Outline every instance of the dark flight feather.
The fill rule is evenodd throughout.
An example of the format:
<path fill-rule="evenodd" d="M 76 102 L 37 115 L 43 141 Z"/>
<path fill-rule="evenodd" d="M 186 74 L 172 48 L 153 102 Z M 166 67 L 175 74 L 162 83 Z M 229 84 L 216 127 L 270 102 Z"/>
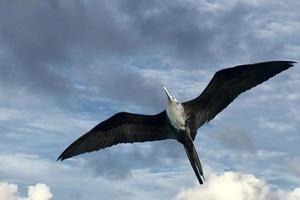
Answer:
<path fill-rule="evenodd" d="M 59 156 L 57 160 L 63 160 L 83 153 L 95 151 L 121 143 L 125 143 L 142 142 L 160 140 L 172 138 L 172 134 L 170 134 L 170 129 L 167 120 L 166 112 L 164 111 L 156 115 L 142 115 L 130 113 L 122 112 L 118 113 L 114 115 L 108 119 L 102 122 L 89 131 L 74 142 Z"/>
<path fill-rule="evenodd" d="M 189 160 L 191 165 L 198 180 L 200 184 L 203 184 L 204 178 L 204 176 L 201 163 L 196 150 L 194 146 L 192 138 L 188 135 L 187 134 L 185 138 L 184 136 L 184 140 L 180 143 L 182 143 L 184 147 Z"/>
<path fill-rule="evenodd" d="M 118 113 L 99 124 L 87 133 L 82 136 L 69 146 L 58 158 L 58 160 L 63 160 L 83 153 L 95 151 L 121 143 L 127 143 L 151 141 L 167 139 L 176 139 L 183 144 L 188 157 L 191 164 L 200 184 L 203 184 L 204 178 L 201 164 L 197 153 L 193 143 L 198 129 L 205 123 L 211 120 L 224 109 L 240 94 L 258 85 L 279 73 L 293 66 L 295 62 L 287 61 L 273 61 L 267 62 L 252 64 L 238 66 L 221 70 L 216 73 L 202 93 L 197 98 L 183 103 L 184 111 L 187 118 L 184 125 L 189 128 L 188 134 L 182 133 L 172 126 L 167 116 L 166 110 L 156 115 L 142 115 L 124 112 Z"/>
<path fill-rule="evenodd" d="M 230 68 L 223 69 L 215 73 L 215 74 L 207 86 L 201 94 L 197 98 L 183 103 L 184 108 L 187 113 L 190 117 L 195 119 L 195 128 L 197 129 L 207 122 L 211 120 L 219 113 L 231 103 L 235 98 L 243 92 L 252 88 L 274 76 L 279 73 L 293 66 L 295 62 L 289 61 L 273 61 L 269 62 L 265 62 L 253 64 L 243 65 L 238 66 Z M 190 136 L 194 139 L 197 132 Z"/>

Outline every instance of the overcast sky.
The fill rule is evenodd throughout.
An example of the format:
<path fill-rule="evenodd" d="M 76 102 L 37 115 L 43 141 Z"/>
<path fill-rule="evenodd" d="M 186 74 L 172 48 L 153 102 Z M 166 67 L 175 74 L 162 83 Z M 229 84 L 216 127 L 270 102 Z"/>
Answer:
<path fill-rule="evenodd" d="M 85 154 L 63 162 L 56 162 L 56 158 L 71 142 L 101 121 L 120 111 L 154 114 L 166 108 L 167 100 L 162 87 L 167 86 L 172 94 L 181 101 L 197 97 L 217 70 L 242 64 L 271 60 L 285 60 L 300 61 L 300 2 L 293 0 L 180 0 L 155 0 L 151 1 L 131 0 L 84 1 L 76 0 L 21 1 L 0 0 L 0 200 L 39 200 L 62 199 L 68 200 L 131 199 L 161 199 L 194 200 L 201 196 L 206 199 L 230 199 L 253 200 L 258 198 L 266 200 L 300 199 L 300 134 L 300 69 L 299 64 L 242 95 L 211 122 L 199 129 L 195 144 L 201 158 L 207 178 L 205 185 L 200 187 L 181 145 L 173 141 L 163 141 L 139 144 L 124 144 L 90 154 Z"/>

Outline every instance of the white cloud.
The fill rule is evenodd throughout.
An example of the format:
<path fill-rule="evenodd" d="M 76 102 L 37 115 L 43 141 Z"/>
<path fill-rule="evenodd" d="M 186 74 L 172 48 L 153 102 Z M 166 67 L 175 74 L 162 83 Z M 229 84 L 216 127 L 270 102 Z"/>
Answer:
<path fill-rule="evenodd" d="M 18 190 L 18 186 L 14 184 L 10 184 L 5 182 L 0 182 L 0 199 L 3 200 L 50 200 L 53 196 L 54 195 L 50 192 L 50 188 L 46 185 L 41 183 L 39 183 L 33 186 L 29 186 L 28 189 L 28 193 L 27 197 L 23 197 L 19 196 Z"/>
<path fill-rule="evenodd" d="M 300 188 L 297 188 L 295 189 L 291 192 L 287 194 L 287 198 L 285 199 L 290 200 L 299 200 L 300 198 Z"/>
<path fill-rule="evenodd" d="M 169 169 L 163 171 L 154 169 L 147 169 L 133 170 L 131 175 L 127 178 L 122 180 L 113 178 L 109 178 L 101 176 L 95 176 L 91 169 L 86 167 L 86 160 L 82 158 L 71 159 L 65 162 L 59 162 L 35 155 L 29 154 L 6 154 L 0 155 L 0 172 L 2 180 L 11 180 L 19 182 L 19 188 L 23 188 L 25 183 L 35 182 L 36 180 L 56 187 L 52 189 L 55 194 L 55 199 L 76 199 L 79 195 L 80 199 L 99 200 L 99 194 L 101 194 L 101 199 L 107 199 L 124 200 L 128 199 L 132 200 L 147 199 L 171 199 L 178 191 L 178 183 L 186 184 L 195 179 L 193 172 L 187 162 L 185 166 L 189 169 L 187 174 L 179 170 L 173 171 Z M 15 198 L 18 188 L 16 185 L 10 184 L 12 189 L 8 191 L 11 197 L 9 200 L 37 200 L 33 199 Z M 8 200 L 0 195 L 0 200 Z M 160 188 L 156 190 L 149 190 L 149 188 Z M 0 194 L 3 193 L 0 186 Z M 102 166 L 101 162 L 97 163 Z"/>
<path fill-rule="evenodd" d="M 288 132 L 296 130 L 296 124 L 295 124 L 291 122 L 273 121 L 266 119 L 262 117 L 261 117 L 257 120 L 259 120 L 258 125 L 259 126 L 262 128 L 264 128 L 272 130 L 274 132 Z"/>
<path fill-rule="evenodd" d="M 257 178 L 253 175 L 249 174 L 244 174 L 236 172 L 229 171 L 224 173 L 219 176 L 213 173 L 209 174 L 207 182 L 203 186 L 197 185 L 193 188 L 189 188 L 184 190 L 178 194 L 175 198 L 177 200 L 195 200 L 200 198 L 204 200 L 229 200 L 227 199 L 236 200 L 295 200 L 300 200 L 300 188 L 296 188 L 291 191 L 287 191 L 280 189 L 276 191 L 271 190 L 266 182 Z"/>
<path fill-rule="evenodd" d="M 1 199 L 6 200 L 15 200 L 18 198 L 14 195 L 17 193 L 18 187 L 17 185 L 5 183 L 6 182 L 0 182 L 0 195 Z"/>
<path fill-rule="evenodd" d="M 30 186 L 28 192 L 28 200 L 50 200 L 53 196 L 54 195 L 50 192 L 50 188 L 47 185 L 39 183 L 34 186 Z"/>

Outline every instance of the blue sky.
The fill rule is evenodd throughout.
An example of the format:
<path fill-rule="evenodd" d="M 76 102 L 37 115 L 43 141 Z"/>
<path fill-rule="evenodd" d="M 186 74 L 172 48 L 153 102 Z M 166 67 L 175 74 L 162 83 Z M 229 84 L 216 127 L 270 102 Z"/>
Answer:
<path fill-rule="evenodd" d="M 192 200 L 201 195 L 207 199 L 220 199 L 224 198 L 252 200 L 259 196 L 262 200 L 300 199 L 300 157 L 299 153 L 300 105 L 300 71 L 299 64 L 264 83 L 239 97 L 210 123 L 199 129 L 195 142 L 208 180 L 204 186 L 199 186 L 181 145 L 169 140 L 149 143 L 119 145 L 91 154 L 85 154 L 63 162 L 56 162 L 56 158 L 71 142 L 101 121 L 120 111 L 154 114 L 159 112 L 166 107 L 167 100 L 162 87 L 166 86 L 178 100 L 183 101 L 197 97 L 217 70 L 242 64 L 271 60 L 300 60 L 300 25 L 299 2 L 291 0 L 252 0 L 240 1 L 234 0 L 140 1 L 136 0 L 90 1 L 57 1 L 18 1 L 0 0 L 0 198 L 6 200 L 33 199 L 35 195 L 42 195 L 41 200 L 56 199 L 123 199 L 179 199 Z M 215 196 L 219 188 L 221 196 Z"/>

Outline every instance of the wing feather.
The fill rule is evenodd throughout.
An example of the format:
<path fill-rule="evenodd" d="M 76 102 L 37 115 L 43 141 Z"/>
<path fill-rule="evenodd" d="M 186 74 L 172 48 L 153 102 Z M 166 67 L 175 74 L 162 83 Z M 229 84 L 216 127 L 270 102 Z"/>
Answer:
<path fill-rule="evenodd" d="M 237 97 L 243 92 L 252 88 L 274 76 L 279 73 L 293 66 L 295 62 L 289 61 L 269 61 L 271 62 L 256 63 L 254 64 L 242 65 L 230 68 L 219 70 L 221 71 L 216 72 L 212 79 L 202 93 L 197 98 L 183 103 L 184 108 L 189 115 L 195 118 L 195 126 L 197 129 L 207 122 L 211 120 L 219 113 L 224 109 Z M 191 136 L 194 140 L 195 135 Z"/>
<path fill-rule="evenodd" d="M 58 158 L 58 160 L 63 160 L 83 153 L 95 151 L 108 147 L 121 143 L 126 143 L 141 142 L 159 140 L 167 139 L 173 137 L 170 133 L 170 129 L 168 125 L 165 111 L 164 111 L 156 115 L 142 115 L 124 112 L 118 113 L 106 120 L 102 122 L 96 126 L 88 132 L 79 138 L 68 147 Z"/>

